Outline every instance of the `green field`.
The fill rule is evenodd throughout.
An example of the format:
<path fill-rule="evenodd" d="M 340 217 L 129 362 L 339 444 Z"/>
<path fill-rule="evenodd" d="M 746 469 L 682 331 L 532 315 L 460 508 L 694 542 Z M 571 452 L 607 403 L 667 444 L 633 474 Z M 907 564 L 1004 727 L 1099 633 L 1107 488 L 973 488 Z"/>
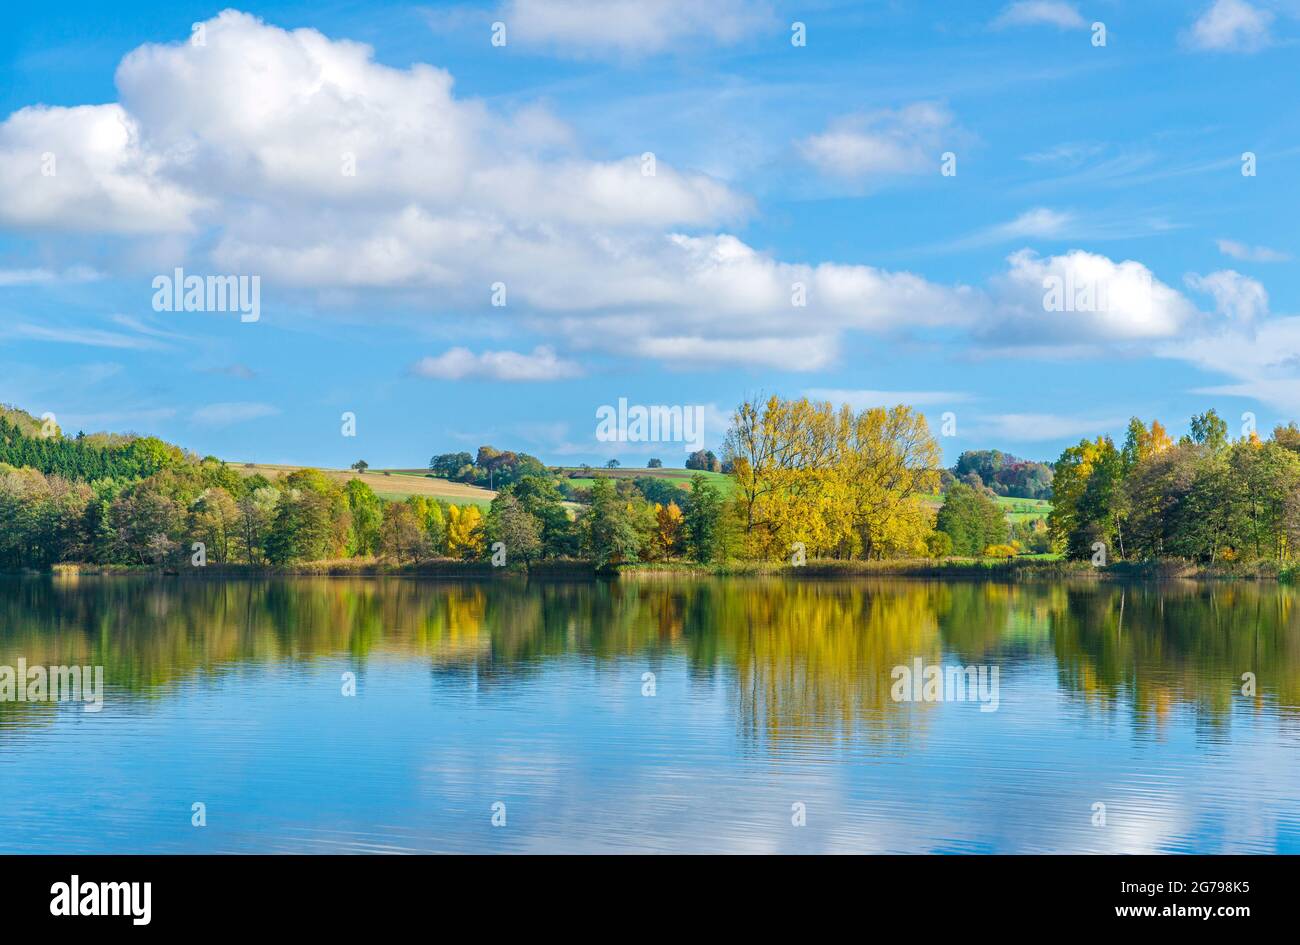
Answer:
<path fill-rule="evenodd" d="M 1051 501 L 998 496 L 996 501 L 1002 506 L 1009 520 L 1014 521 L 1023 521 L 1041 518 L 1045 519 L 1051 511 L 1052 507 Z"/>
<path fill-rule="evenodd" d="M 734 479 L 726 474 L 687 469 L 622 467 L 614 469 L 592 468 L 585 470 L 579 467 L 562 467 L 560 471 L 561 479 L 578 488 L 591 488 L 596 478 L 634 479 L 642 476 L 670 480 L 684 490 L 689 490 L 691 477 L 700 473 L 713 482 L 724 496 L 730 496 L 734 490 Z"/>
<path fill-rule="evenodd" d="M 1016 522 L 1037 519 L 1046 519 L 1052 508 L 1051 502 L 1047 500 L 1040 500 L 999 496 L 994 499 L 1002 508 L 1009 521 Z M 943 496 L 930 496 L 923 499 L 923 503 L 937 511 L 943 504 Z"/>

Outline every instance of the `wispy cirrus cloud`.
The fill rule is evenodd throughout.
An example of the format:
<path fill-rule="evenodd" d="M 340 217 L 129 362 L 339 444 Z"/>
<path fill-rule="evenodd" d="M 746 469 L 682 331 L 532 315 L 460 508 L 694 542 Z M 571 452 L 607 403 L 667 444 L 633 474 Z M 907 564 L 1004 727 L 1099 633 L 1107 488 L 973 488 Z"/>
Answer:
<path fill-rule="evenodd" d="M 828 401 L 837 406 L 845 404 L 856 410 L 878 407 L 890 407 L 902 404 L 919 407 L 930 406 L 939 406 L 967 402 L 973 398 L 969 393 L 957 391 L 931 390 L 907 390 L 897 391 L 827 388 L 811 388 L 804 391 L 804 395 L 815 401 Z"/>
<path fill-rule="evenodd" d="M 1048 25 L 1064 29 L 1082 27 L 1087 24 L 1075 4 L 1057 0 L 1018 0 L 1004 8 L 991 24 L 992 28 L 999 29 L 1021 26 Z"/>
<path fill-rule="evenodd" d="M 0 336 L 20 340 L 66 344 L 115 349 L 144 350 L 159 350 L 167 347 L 159 340 L 144 336 L 92 328 L 56 325 L 42 325 L 21 322 L 0 326 Z"/>
<path fill-rule="evenodd" d="M 754 0 L 714 0 L 707 4 L 687 0 L 510 0 L 497 9 L 496 20 L 506 26 L 508 41 L 529 48 L 540 48 L 573 58 L 633 58 L 672 52 L 697 43 L 732 45 L 764 29 L 778 26 L 771 4 Z"/>
<path fill-rule="evenodd" d="M 1100 154 L 1105 150 L 1103 145 L 1087 142 L 1068 142 L 1023 155 L 1022 160 L 1034 165 L 1053 165 L 1075 167 Z"/>
<path fill-rule="evenodd" d="M 0 287 L 86 283 L 103 278 L 102 274 L 88 266 L 75 266 L 62 270 L 44 268 L 18 269 L 0 269 Z"/>
<path fill-rule="evenodd" d="M 193 411 L 190 418 L 196 423 L 208 426 L 227 426 L 260 418 L 278 415 L 281 411 L 276 407 L 265 403 L 253 402 L 223 402 L 206 405 Z"/>

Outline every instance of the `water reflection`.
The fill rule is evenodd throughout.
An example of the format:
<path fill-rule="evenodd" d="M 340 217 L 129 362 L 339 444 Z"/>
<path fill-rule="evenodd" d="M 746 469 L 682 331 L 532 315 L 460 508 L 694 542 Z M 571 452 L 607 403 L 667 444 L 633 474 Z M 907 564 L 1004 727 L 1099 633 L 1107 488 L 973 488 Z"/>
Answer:
<path fill-rule="evenodd" d="M 549 838 L 564 849 L 685 849 L 712 840 L 726 848 L 835 849 L 1181 849 L 1234 848 L 1222 824 L 1262 817 L 1248 832 L 1250 849 L 1285 848 L 1296 839 L 1300 633 L 1290 588 L 1259 584 L 1033 584 L 670 579 L 616 583 L 438 582 L 404 579 L 0 579 L 0 664 L 103 665 L 109 693 L 102 718 L 88 723 L 74 707 L 0 701 L 0 805 L 18 798 L 17 777 L 78 807 L 75 772 L 58 771 L 46 755 L 92 736 L 136 756 L 159 793 L 187 779 L 168 740 L 211 717 L 243 718 L 254 728 L 188 748 L 211 778 L 238 756 L 280 745 L 288 754 L 273 761 L 284 778 L 325 778 L 342 791 L 372 791 L 380 777 L 401 797 L 354 812 L 348 849 L 373 816 L 395 825 L 417 807 L 446 812 L 480 791 L 514 789 L 524 805 L 582 797 L 588 813 L 561 833 L 557 811 L 512 835 L 523 849 Z M 915 660 L 999 666 L 1002 708 L 985 716 L 968 705 L 900 704 L 891 699 L 891 669 Z M 307 805 L 261 835 L 226 836 L 219 849 L 310 849 L 341 813 Z M 342 672 L 357 673 L 359 711 L 323 751 L 345 745 L 365 773 L 319 773 L 312 746 L 299 737 L 341 714 L 338 681 Z M 383 841 L 399 848 L 482 849 L 486 839 L 452 819 L 431 838 L 412 825 Z M 798 789 L 836 807 L 835 822 L 794 834 L 779 812 Z M 1141 797 L 1109 834 L 1090 829 L 1087 798 L 1120 791 Z M 777 809 L 770 823 L 714 813 L 715 827 L 700 830 L 698 805 L 725 803 Z M 238 816 L 275 806 L 269 787 L 247 776 L 231 789 Z M 1268 772 L 1252 789 L 1203 797 L 1229 764 Z M 1034 810 L 1056 830 L 1031 835 L 1000 821 L 1016 809 Z M 115 848 L 92 821 L 69 839 L 68 849 Z M 145 831 L 150 849 L 187 849 L 192 840 L 172 831 Z M 151 824 L 148 795 L 124 778 L 119 788 Z M 604 835 L 592 810 L 604 802 L 626 818 Z M 261 699 L 274 704 L 274 717 L 247 715 Z M 643 697 L 645 673 L 655 673 L 657 694 Z M 1171 834 L 1165 813 L 1187 806 Z M 1200 837 L 1208 816 L 1214 820 L 1214 844 Z M 1244 673 L 1254 673 L 1253 694 L 1242 693 Z M 645 817 L 676 809 L 680 820 Z M 0 806 L 0 829 L 13 812 Z M 492 771 L 481 753 L 492 745 Z"/>

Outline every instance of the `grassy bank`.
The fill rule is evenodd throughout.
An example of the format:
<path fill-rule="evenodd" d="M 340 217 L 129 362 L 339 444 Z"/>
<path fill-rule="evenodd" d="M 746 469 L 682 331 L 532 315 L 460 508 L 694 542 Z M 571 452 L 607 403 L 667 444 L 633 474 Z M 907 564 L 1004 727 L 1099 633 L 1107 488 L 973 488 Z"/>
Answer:
<path fill-rule="evenodd" d="M 1099 569 L 1084 561 L 1023 557 L 1015 559 L 903 559 L 880 561 L 810 561 L 799 568 L 783 562 L 737 561 L 719 565 L 701 565 L 688 562 L 644 562 L 598 571 L 593 562 L 578 560 L 537 561 L 528 567 L 495 568 L 489 562 L 440 559 L 404 564 L 373 558 L 327 560 L 280 566 L 257 566 L 237 564 L 210 564 L 203 568 L 106 565 L 64 563 L 53 566 L 52 573 L 62 576 L 95 575 L 146 575 L 200 577 L 250 577 L 283 575 L 362 576 L 400 575 L 458 579 L 485 579 L 520 576 L 590 579 L 597 577 L 637 580 L 676 576 L 771 576 L 798 579 L 849 579 L 871 577 L 1020 581 L 1070 578 L 1092 580 L 1266 580 L 1292 582 L 1300 573 L 1300 566 L 1283 566 L 1273 562 L 1202 564 L 1187 561 L 1119 562 Z"/>
<path fill-rule="evenodd" d="M 522 567 L 497 568 L 488 562 L 439 559 L 403 564 L 372 558 L 354 558 L 295 563 L 289 565 L 269 566 L 211 563 L 204 567 L 170 566 L 162 568 L 146 565 L 111 565 L 64 563 L 54 565 L 51 570 L 56 576 L 111 575 L 146 575 L 211 578 L 295 575 L 302 576 L 371 576 L 400 575 L 462 579 L 507 577 L 519 575 L 590 578 L 595 576 L 595 568 L 591 562 L 564 560 L 539 562 L 526 569 Z"/>
<path fill-rule="evenodd" d="M 1067 578 L 1097 580 L 1270 580 L 1290 582 L 1300 573 L 1300 568 L 1269 562 L 1207 565 L 1177 560 L 1150 562 L 1119 562 L 1103 567 L 1094 567 L 1089 562 L 1044 558 L 1022 557 L 1014 559 L 902 559 L 879 561 L 812 561 L 797 567 L 781 562 L 735 562 L 724 565 L 703 566 L 686 563 L 651 562 L 619 567 L 620 578 L 632 579 L 691 574 L 725 576 L 778 576 L 791 578 L 846 579 L 865 577 L 980 579 L 1013 581 Z"/>

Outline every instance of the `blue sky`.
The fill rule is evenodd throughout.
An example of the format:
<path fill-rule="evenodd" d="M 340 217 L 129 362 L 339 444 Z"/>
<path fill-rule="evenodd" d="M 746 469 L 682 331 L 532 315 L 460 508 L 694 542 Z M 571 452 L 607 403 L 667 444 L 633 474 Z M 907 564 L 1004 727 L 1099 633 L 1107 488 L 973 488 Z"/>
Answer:
<path fill-rule="evenodd" d="M 506 1 L 488 4 L 247 4 L 238 12 L 200 4 L 138 3 L 123 12 L 87 2 L 11 12 L 0 53 L 0 398 L 75 429 L 146 431 L 230 460 L 416 466 L 435 453 L 493 443 L 562 463 L 684 459 L 681 444 L 598 443 L 595 410 L 611 403 L 705 405 L 707 442 L 716 449 L 734 403 L 758 392 L 872 403 L 913 402 L 933 421 L 952 412 L 957 434 L 940 438 L 949 462 L 963 449 L 994 447 L 1045 460 L 1084 434 L 1121 433 L 1128 416 L 1158 417 L 1178 433 L 1192 414 L 1212 405 L 1236 427 L 1248 411 L 1262 430 L 1300 416 L 1300 306 L 1295 223 L 1300 165 L 1300 0 L 884 3 Z M 153 280 L 180 267 L 188 274 L 259 277 L 260 318 L 245 323 L 236 312 L 155 310 Z M 1105 307 L 1048 311 L 1043 293 L 1052 278 L 1109 289 Z M 342 412 L 356 414 L 356 437 L 340 435 Z M 505 285 L 505 305 L 491 305 L 493 283 Z M 793 23 L 803 23 L 807 45 L 793 45 Z"/>

